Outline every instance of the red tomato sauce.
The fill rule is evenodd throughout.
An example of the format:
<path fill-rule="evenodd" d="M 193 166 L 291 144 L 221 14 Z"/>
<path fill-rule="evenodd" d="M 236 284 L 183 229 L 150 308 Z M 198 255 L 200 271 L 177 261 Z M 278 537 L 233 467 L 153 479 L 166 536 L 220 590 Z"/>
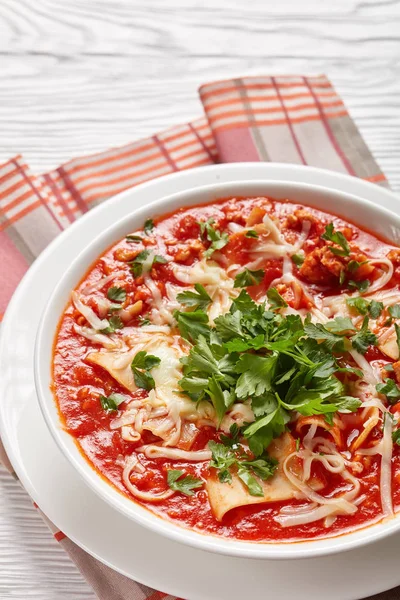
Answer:
<path fill-rule="evenodd" d="M 322 520 L 306 525 L 285 528 L 273 520 L 283 505 L 304 504 L 304 500 L 269 503 L 236 508 L 227 513 L 221 522 L 217 521 L 212 512 L 205 489 L 199 489 L 190 497 L 179 494 L 156 504 L 143 502 L 133 498 L 122 481 L 122 468 L 118 459 L 132 453 L 133 448 L 160 440 L 146 430 L 139 442 L 128 442 L 122 439 L 119 429 L 111 431 L 110 424 L 115 418 L 115 413 L 108 413 L 101 406 L 99 396 L 120 393 L 132 399 L 146 396 L 144 389 L 131 394 L 120 385 L 101 367 L 85 362 L 88 352 L 99 350 L 99 345 L 75 333 L 73 324 L 84 324 L 84 319 L 70 303 L 61 318 L 54 346 L 53 390 L 64 427 L 76 440 L 82 453 L 96 471 L 122 493 L 164 518 L 201 532 L 240 540 L 261 541 L 284 541 L 338 534 L 364 526 L 379 519 L 382 513 L 379 486 L 379 471 L 380 457 L 374 456 L 365 458 L 362 472 L 358 475 L 364 499 L 355 515 L 338 516 L 330 527 L 326 527 Z M 214 218 L 214 227 L 226 231 L 229 223 L 244 225 L 255 206 L 276 217 L 287 240 L 295 239 L 302 225 L 288 217 L 303 209 L 314 218 L 305 247 L 306 256 L 321 245 L 320 236 L 326 224 L 333 222 L 335 227 L 345 231 L 350 243 L 356 245 L 369 256 L 384 256 L 394 248 L 372 235 L 335 216 L 287 201 L 277 201 L 266 198 L 228 198 L 206 205 L 181 209 L 173 214 L 155 219 L 157 230 L 157 253 L 162 255 L 167 251 L 179 264 L 190 265 L 198 260 L 201 249 L 198 221 Z M 145 317 L 150 294 L 141 277 L 134 279 L 127 261 L 131 255 L 147 248 L 147 242 L 132 244 L 123 239 L 111 247 L 92 265 L 78 287 L 78 291 L 101 278 L 117 271 L 127 293 L 126 304 L 143 300 L 142 314 L 135 317 L 129 325 L 138 325 L 140 317 Z M 181 469 L 197 477 L 207 478 L 210 472 L 207 462 L 195 463 L 162 459 L 148 459 L 142 454 L 141 459 L 146 471 L 135 482 L 142 490 L 166 490 L 166 472 L 170 469 Z M 251 247 L 255 240 L 240 234 L 239 230 L 221 252 L 222 259 L 228 264 L 247 264 L 245 249 Z M 262 283 L 248 290 L 254 299 L 261 297 L 274 280 L 282 275 L 282 259 L 268 260 L 263 267 L 265 274 Z M 185 287 L 176 280 L 169 264 L 160 264 L 153 267 L 152 276 L 163 294 L 166 281 Z M 394 505 L 400 504 L 400 448 L 395 444 L 393 459 L 392 482 Z M 198 433 L 191 450 L 204 448 L 209 439 L 219 439 L 216 433 L 211 427 L 205 427 Z M 328 481 L 322 468 L 314 467 L 315 473 L 326 483 L 321 493 L 325 496 L 337 488 L 340 479 L 331 473 Z M 316 288 L 315 293 L 326 295 L 337 294 L 349 288 L 341 288 L 328 277 L 323 292 Z M 388 359 L 374 349 L 367 358 L 387 363 Z M 342 434 L 345 441 L 357 426 L 353 418 Z M 300 434 L 293 431 L 294 437 L 302 439 L 308 428 L 303 428 Z M 293 267 L 300 280 L 305 279 L 300 269 Z M 381 433 L 377 430 L 372 434 L 379 437 Z M 104 291 L 97 295 L 104 296 Z"/>

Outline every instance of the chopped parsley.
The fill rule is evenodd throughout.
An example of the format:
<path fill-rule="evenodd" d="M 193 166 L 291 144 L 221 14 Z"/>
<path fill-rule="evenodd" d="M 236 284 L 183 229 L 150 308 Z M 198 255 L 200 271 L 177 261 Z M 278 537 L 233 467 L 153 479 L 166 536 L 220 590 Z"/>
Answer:
<path fill-rule="evenodd" d="M 300 266 L 304 263 L 305 257 L 303 254 L 298 253 L 291 256 L 291 258 L 293 262 L 297 267 L 302 267 Z"/>
<path fill-rule="evenodd" d="M 144 317 L 140 315 L 139 318 L 139 326 L 142 326 L 140 327 L 151 325 L 151 321 L 146 317 Z"/>
<path fill-rule="evenodd" d="M 396 340 L 399 351 L 399 355 L 400 353 L 400 328 L 398 324 L 396 322 L 394 325 L 396 336 Z"/>
<path fill-rule="evenodd" d="M 386 396 L 390 404 L 395 404 L 400 398 L 400 389 L 393 379 L 389 378 L 383 383 L 376 385 L 376 390 L 380 393 Z"/>
<path fill-rule="evenodd" d="M 145 262 L 150 258 L 151 254 L 150 250 L 144 250 L 138 254 L 134 260 L 129 263 L 131 270 L 135 277 L 141 276 L 143 272 L 143 266 Z M 153 253 L 151 262 L 150 260 L 147 266 L 147 270 L 150 270 L 154 264 L 167 264 L 167 259 L 160 255 L 154 255 Z"/>
<path fill-rule="evenodd" d="M 354 272 L 355 271 L 362 266 L 368 263 L 368 260 L 363 261 L 361 262 L 354 260 L 350 260 L 347 266 L 347 270 L 350 272 Z"/>
<path fill-rule="evenodd" d="M 375 300 L 368 301 L 368 300 L 360 296 L 348 298 L 346 300 L 347 305 L 361 315 L 365 315 L 369 314 L 372 319 L 377 319 L 381 314 L 384 308 L 383 303 Z"/>
<path fill-rule="evenodd" d="M 125 326 L 119 316 L 115 315 L 111 316 L 108 320 L 108 326 L 102 330 L 101 329 L 101 333 L 108 334 L 114 333 L 116 330 L 121 329 Z"/>
<path fill-rule="evenodd" d="M 393 442 L 400 446 L 400 428 L 399 428 L 392 432 L 392 436 Z"/>
<path fill-rule="evenodd" d="M 350 338 L 353 346 L 356 350 L 362 354 L 365 354 L 367 350 L 370 345 L 376 346 L 378 344 L 378 340 L 377 336 L 368 329 L 369 319 L 365 315 L 361 329 L 353 336 Z"/>
<path fill-rule="evenodd" d="M 210 246 L 204 253 L 204 258 L 210 258 L 213 253 L 217 250 L 221 249 L 228 244 L 229 236 L 227 232 L 220 233 L 222 232 L 213 228 L 214 219 L 211 218 L 204 222 L 199 223 L 201 233 L 202 237 L 211 242 Z"/>
<path fill-rule="evenodd" d="M 389 313 L 391 317 L 395 319 L 399 319 L 400 317 L 400 305 L 396 304 L 394 305 L 389 307 L 388 310 Z"/>
<path fill-rule="evenodd" d="M 199 309 L 204 309 L 208 307 L 212 300 L 205 289 L 200 283 L 196 283 L 194 287 L 196 292 L 191 291 L 187 291 L 177 294 L 177 300 L 182 304 L 190 308 Z"/>
<path fill-rule="evenodd" d="M 347 240 L 343 234 L 343 233 L 339 231 L 335 231 L 333 223 L 329 223 L 325 228 L 324 232 L 320 237 L 326 241 L 329 241 L 338 245 L 340 248 L 329 246 L 329 248 L 333 254 L 340 256 L 350 256 L 350 247 Z"/>
<path fill-rule="evenodd" d="M 357 289 L 360 293 L 364 293 L 368 288 L 370 284 L 369 280 L 365 280 L 359 281 L 349 280 L 348 285 L 351 288 Z"/>
<path fill-rule="evenodd" d="M 134 377 L 135 383 L 138 387 L 149 391 L 150 390 L 155 388 L 155 382 L 153 377 L 150 372 L 152 368 L 157 367 L 160 363 L 160 358 L 156 356 L 148 354 L 144 351 L 141 351 L 136 354 L 131 363 L 131 367 Z"/>
<path fill-rule="evenodd" d="M 108 412 L 117 411 L 119 405 L 127 400 L 127 397 L 121 394 L 117 393 L 112 393 L 107 397 L 103 395 L 99 397 L 101 405 L 104 410 Z"/>
<path fill-rule="evenodd" d="M 249 230 L 245 233 L 245 237 L 248 238 L 252 238 L 256 239 L 260 236 L 259 235 L 255 230 Z"/>
<path fill-rule="evenodd" d="M 243 287 L 247 287 L 260 284 L 265 274 L 263 270 L 258 270 L 252 271 L 246 268 L 242 272 L 237 274 L 234 281 L 234 287 L 236 288 Z"/>
<path fill-rule="evenodd" d="M 276 289 L 277 288 L 270 288 L 267 292 L 267 296 L 270 306 L 270 310 L 275 310 L 281 308 L 287 307 L 288 305 L 286 302 Z"/>
<path fill-rule="evenodd" d="M 107 294 L 107 298 L 115 302 L 122 303 L 126 300 L 126 291 L 124 288 L 113 286 L 108 289 Z"/>
<path fill-rule="evenodd" d="M 252 459 L 243 451 L 238 443 L 230 443 L 228 438 L 224 436 L 223 440 L 229 443 L 218 443 L 212 440 L 208 444 L 212 454 L 212 458 L 209 466 L 218 470 L 218 477 L 221 482 L 232 483 L 232 472 L 236 472 L 239 478 L 252 496 L 264 496 L 263 489 L 256 477 L 264 481 L 270 479 L 275 473 L 277 466 L 277 461 L 269 456 L 264 454 L 258 458 Z"/>
<path fill-rule="evenodd" d="M 194 496 L 194 490 L 202 487 L 204 483 L 203 480 L 190 475 L 183 477 L 184 471 L 172 469 L 167 471 L 167 482 L 170 489 L 188 496 Z"/>
<path fill-rule="evenodd" d="M 384 308 L 384 307 L 383 303 L 375 300 L 372 300 L 369 305 L 368 310 L 369 314 L 372 319 L 377 319 L 381 314 Z"/>
<path fill-rule="evenodd" d="M 176 320 L 181 336 L 188 341 L 195 342 L 200 334 L 209 338 L 210 328 L 208 325 L 208 316 L 203 310 L 196 310 L 192 312 L 180 312 L 176 310 L 173 315 Z"/>
<path fill-rule="evenodd" d="M 145 221 L 144 226 L 143 228 L 145 233 L 148 235 L 152 232 L 155 226 L 154 223 L 153 219 L 150 218 Z"/>
<path fill-rule="evenodd" d="M 143 241 L 142 237 L 138 236 L 140 235 L 128 234 L 126 237 L 126 241 L 130 243 L 139 243 Z"/>
<path fill-rule="evenodd" d="M 303 322 L 299 315 L 281 315 L 278 309 L 286 304 L 277 291 L 269 291 L 270 310 L 263 304 L 256 304 L 246 291 L 242 290 L 238 297 L 234 299 L 229 312 L 216 318 L 212 327 L 209 323 L 206 312 L 199 310 L 189 313 L 174 312 L 181 334 L 193 344 L 188 356 L 182 358 L 183 376 L 179 383 L 181 390 L 195 402 L 208 401 L 213 404 L 219 422 L 234 402 L 250 402 L 256 421 L 243 427 L 239 433 L 246 441 L 255 458 L 261 457 L 273 439 L 280 436 L 284 432 L 293 412 L 305 415 L 321 414 L 330 419 L 335 412 L 352 412 L 357 410 L 361 403 L 359 399 L 348 395 L 347 386 L 334 373 L 347 372 L 360 376 L 359 370 L 341 366 L 338 360 L 353 347 L 363 351 L 376 339 L 368 329 L 368 318 L 359 331 L 350 320 L 342 317 L 329 322 L 325 325 L 312 323 L 309 317 Z M 217 450 L 225 455 L 227 451 L 214 447 L 214 467 L 217 462 Z M 241 470 L 243 477 L 249 484 L 249 474 Z M 229 454 L 225 460 L 238 459 L 237 455 Z M 253 477 L 256 470 L 245 464 Z M 229 477 L 225 472 L 231 468 L 225 467 L 222 477 Z"/>

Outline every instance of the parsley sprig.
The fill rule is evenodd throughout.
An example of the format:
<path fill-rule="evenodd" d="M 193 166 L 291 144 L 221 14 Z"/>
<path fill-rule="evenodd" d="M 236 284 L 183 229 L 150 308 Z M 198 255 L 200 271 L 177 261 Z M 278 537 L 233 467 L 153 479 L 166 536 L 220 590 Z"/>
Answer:
<path fill-rule="evenodd" d="M 377 319 L 381 314 L 384 308 L 383 303 L 375 300 L 370 301 L 360 296 L 355 297 L 351 297 L 346 299 L 347 305 L 356 312 L 357 312 L 361 315 L 365 315 L 369 314 L 372 319 Z"/>
<path fill-rule="evenodd" d="M 190 475 L 183 477 L 184 471 L 172 469 L 167 471 L 167 481 L 169 488 L 173 490 L 181 493 L 188 496 L 194 496 L 194 490 L 202 487 L 204 483 L 203 480 Z"/>
<path fill-rule="evenodd" d="M 211 218 L 206 221 L 199 223 L 201 236 L 207 240 L 211 243 L 208 249 L 204 252 L 203 256 L 206 258 L 210 258 L 215 251 L 221 249 L 228 244 L 229 236 L 227 232 L 221 232 L 212 227 L 215 220 Z"/>
<path fill-rule="evenodd" d="M 153 254 L 148 250 L 144 250 L 138 254 L 134 260 L 129 263 L 130 265 L 131 271 L 135 277 L 142 276 L 144 264 L 151 256 L 151 260 L 149 262 L 147 270 L 150 270 L 154 264 L 167 264 L 167 259 L 160 255 Z"/>
<path fill-rule="evenodd" d="M 260 284 L 264 276 L 265 272 L 262 270 L 255 270 L 253 271 L 246 268 L 244 270 L 236 275 L 234 282 L 234 287 L 237 288 L 243 287 L 247 287 Z"/>
<path fill-rule="evenodd" d="M 152 368 L 157 367 L 160 363 L 160 358 L 156 356 L 148 354 L 144 351 L 141 351 L 136 354 L 131 363 L 131 367 L 134 377 L 135 383 L 138 387 L 149 391 L 150 390 L 155 388 L 155 382 L 153 377 L 150 372 Z"/>
<path fill-rule="evenodd" d="M 223 483 L 232 483 L 232 474 L 236 473 L 251 495 L 256 496 L 264 496 L 263 489 L 257 478 L 265 481 L 271 478 L 275 473 L 277 466 L 277 461 L 265 454 L 255 459 L 253 459 L 243 450 L 238 442 L 238 433 L 237 429 L 232 438 L 221 436 L 224 443 L 218 443 L 214 441 L 210 441 L 208 445 L 213 457 L 210 462 L 210 467 L 217 469 L 219 480 Z"/>
<path fill-rule="evenodd" d="M 194 286 L 195 292 L 189 290 L 177 294 L 177 300 L 182 304 L 190 308 L 198 309 L 199 308 L 205 310 L 212 301 L 211 297 L 208 294 L 204 287 L 201 284 L 197 283 Z"/>
<path fill-rule="evenodd" d="M 362 329 L 357 329 L 350 319 L 339 318 L 324 324 L 313 324 L 309 317 L 303 322 L 299 315 L 282 315 L 279 310 L 287 304 L 276 291 L 269 291 L 269 311 L 264 304 L 256 304 L 243 289 L 233 302 L 230 311 L 214 320 L 214 325 L 210 326 L 206 313 L 200 310 L 189 313 L 175 313 L 181 334 L 193 344 L 189 354 L 181 359 L 183 366 L 183 376 L 179 383 L 182 391 L 195 402 L 206 401 L 212 402 L 219 422 L 234 402 L 250 403 L 256 420 L 242 429 L 241 434 L 247 442 L 252 453 L 257 457 L 261 456 L 272 440 L 284 432 L 293 412 L 297 412 L 303 415 L 322 414 L 330 421 L 335 412 L 354 412 L 360 405 L 360 401 L 347 393 L 346 385 L 336 376 L 336 372 L 346 372 L 351 376 L 361 376 L 358 370 L 343 365 L 343 355 L 353 348 L 365 352 L 369 344 L 376 343 L 376 338 L 368 328 L 368 318 L 364 319 Z"/>
<path fill-rule="evenodd" d="M 107 397 L 103 395 L 99 397 L 102 408 L 107 412 L 117 411 L 120 404 L 124 402 L 129 399 L 125 396 L 121 394 L 117 393 L 112 393 Z"/>
<path fill-rule="evenodd" d="M 329 246 L 329 248 L 333 254 L 344 257 L 350 255 L 350 247 L 343 233 L 339 231 L 335 231 L 333 223 L 329 223 L 325 228 L 325 230 L 321 237 L 323 240 L 332 242 L 341 248 Z"/>

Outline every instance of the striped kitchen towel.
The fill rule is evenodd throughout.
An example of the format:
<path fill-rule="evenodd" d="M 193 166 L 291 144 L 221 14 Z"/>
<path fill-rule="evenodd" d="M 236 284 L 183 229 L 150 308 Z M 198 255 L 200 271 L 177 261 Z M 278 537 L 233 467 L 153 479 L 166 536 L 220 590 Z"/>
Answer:
<path fill-rule="evenodd" d="M 275 77 L 262 76 L 232 79 L 205 84 L 199 89 L 205 116 L 190 123 L 177 126 L 142 140 L 97 154 L 76 158 L 48 173 L 39 175 L 33 174 L 21 156 L 16 156 L 0 166 L 0 255 L 2 267 L 0 275 L 0 316 L 4 311 L 15 288 L 28 267 L 52 239 L 93 206 L 128 188 L 153 178 L 184 169 L 221 162 L 254 161 L 275 161 L 311 165 L 357 176 L 387 186 L 387 182 L 348 113 L 342 101 L 326 77 L 279 76 Z M 106 567 L 78 547 L 53 525 L 43 515 L 55 537 L 70 555 L 101 600 L 159 600 L 171 597 L 136 583 Z M 3 462 L 12 472 L 12 467 L 3 452 Z"/>

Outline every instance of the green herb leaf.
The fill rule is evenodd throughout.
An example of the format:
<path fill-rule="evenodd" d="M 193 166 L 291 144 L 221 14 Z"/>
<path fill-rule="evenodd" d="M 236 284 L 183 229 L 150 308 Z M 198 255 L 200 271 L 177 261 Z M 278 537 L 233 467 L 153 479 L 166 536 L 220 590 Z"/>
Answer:
<path fill-rule="evenodd" d="M 184 472 L 180 470 L 176 470 L 172 469 L 167 471 L 167 482 L 170 489 L 188 496 L 194 496 L 194 490 L 199 488 L 203 486 L 204 484 L 203 480 L 195 477 L 191 475 L 188 475 L 182 478 Z"/>
<path fill-rule="evenodd" d="M 132 234 L 128 234 L 126 237 L 126 241 L 130 243 L 139 243 L 143 241 L 142 237 Z"/>
<path fill-rule="evenodd" d="M 177 300 L 182 304 L 188 307 L 203 310 L 208 307 L 212 300 L 202 285 L 196 282 L 195 287 L 196 292 L 188 291 L 182 292 L 177 295 Z"/>
<path fill-rule="evenodd" d="M 131 268 L 131 270 L 135 277 L 141 276 L 143 272 L 143 265 L 150 255 L 151 254 L 149 250 L 144 250 L 139 253 L 133 261 L 129 263 Z M 148 266 L 147 270 L 151 270 L 152 266 L 155 264 L 165 264 L 169 261 L 160 255 L 153 255 L 151 262 Z"/>
<path fill-rule="evenodd" d="M 276 310 L 283 307 L 287 307 L 288 305 L 286 302 L 276 289 L 277 288 L 270 288 L 267 292 L 267 297 L 270 305 L 270 309 L 272 310 Z"/>
<path fill-rule="evenodd" d="M 201 232 L 202 235 L 206 234 L 205 237 L 211 242 L 210 246 L 204 253 L 204 257 L 208 258 L 217 250 L 221 249 L 228 244 L 229 240 L 229 236 L 227 232 L 222 233 L 212 227 L 214 220 L 210 219 L 205 222 L 199 223 Z"/>
<path fill-rule="evenodd" d="M 378 301 L 374 300 L 369 301 L 362 297 L 358 296 L 357 297 L 347 298 L 346 302 L 349 307 L 353 309 L 360 314 L 363 315 L 369 314 L 373 319 L 377 319 L 380 315 L 384 308 L 383 303 Z"/>
<path fill-rule="evenodd" d="M 160 358 L 156 356 L 148 354 L 144 351 L 139 351 L 135 356 L 132 361 L 131 366 L 133 368 L 138 368 L 142 369 L 149 370 L 156 366 L 160 365 Z"/>
<path fill-rule="evenodd" d="M 250 495 L 258 497 L 263 497 L 264 495 L 262 487 L 249 470 L 244 467 L 240 464 L 239 464 L 237 473 L 239 478 L 244 484 L 248 490 Z"/>
<path fill-rule="evenodd" d="M 151 322 L 147 317 L 139 316 L 139 326 L 142 326 L 140 327 L 151 325 Z"/>
<path fill-rule="evenodd" d="M 102 332 L 100 333 L 109 334 L 114 333 L 116 330 L 121 329 L 125 326 L 119 316 L 115 315 L 111 316 L 108 320 L 109 326 L 100 331 Z"/>
<path fill-rule="evenodd" d="M 246 460 L 241 462 L 242 466 L 252 470 L 259 478 L 265 481 L 273 477 L 276 471 L 278 464 L 278 460 L 268 457 L 266 458 L 260 458 L 252 460 Z"/>
<path fill-rule="evenodd" d="M 368 311 L 369 303 L 365 298 L 358 296 L 357 297 L 353 297 L 349 298 L 346 299 L 346 302 L 349 307 L 353 309 L 357 312 L 362 315 L 366 315 Z"/>
<path fill-rule="evenodd" d="M 388 309 L 388 311 L 391 317 L 397 319 L 399 319 L 400 317 L 400 305 L 396 304 L 397 305 L 390 306 Z"/>
<path fill-rule="evenodd" d="M 355 335 L 350 338 L 353 346 L 356 350 L 364 355 L 370 345 L 376 346 L 378 342 L 377 336 L 368 329 L 369 320 L 367 316 L 365 316 L 363 322 L 362 327 Z"/>
<path fill-rule="evenodd" d="M 354 260 L 350 260 L 347 266 L 347 270 L 350 272 L 353 272 L 363 265 L 368 263 L 368 261 L 366 260 L 361 262 Z"/>
<path fill-rule="evenodd" d="M 266 357 L 259 356 L 252 354 L 241 355 L 236 367 L 236 372 L 241 374 L 236 385 L 236 394 L 238 398 L 245 399 L 254 396 L 259 396 L 271 390 L 271 383 L 276 371 L 277 361 L 277 355 L 273 355 Z"/>
<path fill-rule="evenodd" d="M 384 394 L 387 398 L 390 404 L 395 404 L 400 397 L 400 389 L 393 379 L 387 378 L 384 383 L 376 385 L 376 389 L 379 393 Z"/>
<path fill-rule="evenodd" d="M 396 336 L 397 345 L 399 350 L 399 356 L 400 354 L 400 327 L 396 322 L 394 325 Z"/>
<path fill-rule="evenodd" d="M 329 321 L 325 324 L 325 328 L 329 331 L 340 334 L 340 333 L 351 332 L 357 331 L 355 327 L 351 320 L 347 317 L 342 317 L 338 316 L 333 321 Z"/>
<path fill-rule="evenodd" d="M 153 230 L 155 226 L 154 223 L 153 219 L 150 218 L 145 221 L 143 229 L 148 236 Z"/>
<path fill-rule="evenodd" d="M 265 481 L 273 476 L 277 467 L 277 461 L 267 456 L 263 456 L 257 459 L 249 459 L 248 455 L 241 451 L 237 441 L 237 437 L 229 438 L 225 436 L 222 439 L 226 440 L 227 444 L 221 444 L 210 440 L 208 446 L 212 453 L 212 458 L 210 462 L 210 466 L 218 470 L 218 477 L 221 482 L 232 483 L 232 467 L 236 470 L 238 476 L 248 490 L 251 496 L 263 496 L 263 490 L 256 478 L 257 477 Z"/>
<path fill-rule="evenodd" d="M 341 249 L 334 247 L 328 247 L 335 255 L 342 256 L 349 256 L 350 252 L 350 247 L 344 235 L 339 231 L 335 231 L 333 223 L 329 223 L 325 228 L 324 232 L 321 236 L 322 239 L 333 242 L 341 247 Z"/>
<path fill-rule="evenodd" d="M 108 412 L 114 411 L 118 411 L 118 406 L 129 399 L 123 395 L 118 393 L 112 393 L 107 397 L 101 394 L 99 398 L 100 399 L 101 405 L 104 410 Z"/>
<path fill-rule="evenodd" d="M 245 233 L 245 237 L 248 238 L 252 238 L 256 239 L 260 236 L 259 235 L 255 230 L 249 230 Z"/>
<path fill-rule="evenodd" d="M 226 412 L 233 404 L 235 399 L 235 395 L 233 390 L 222 390 L 221 386 L 214 374 L 208 382 L 208 387 L 206 391 L 211 400 L 216 412 L 219 424 L 220 424 Z"/>
<path fill-rule="evenodd" d="M 127 296 L 125 288 L 114 286 L 108 289 L 107 294 L 108 299 L 109 299 L 115 302 L 122 303 L 126 300 L 126 296 Z"/>
<path fill-rule="evenodd" d="M 148 354 L 144 351 L 141 351 L 136 354 L 131 363 L 131 367 L 134 377 L 135 383 L 138 387 L 149 391 L 155 387 L 155 382 L 153 377 L 149 371 L 160 364 L 160 358 L 156 356 Z"/>
<path fill-rule="evenodd" d="M 294 264 L 299 267 L 304 263 L 305 257 L 303 254 L 298 253 L 291 256 L 291 258 Z"/>
<path fill-rule="evenodd" d="M 129 263 L 132 273 L 137 277 L 142 276 L 143 264 L 150 254 L 150 250 L 143 250 L 143 251 L 139 253 L 133 261 Z"/>
<path fill-rule="evenodd" d="M 247 287 L 259 284 L 262 280 L 264 276 L 264 271 L 260 270 L 252 271 L 246 268 L 245 270 L 237 274 L 234 281 L 234 287 L 236 288 L 243 287 Z"/>
<path fill-rule="evenodd" d="M 338 352 L 344 351 L 345 348 L 343 336 L 338 335 L 327 330 L 325 326 L 319 323 L 314 324 L 309 321 L 305 321 L 304 330 L 307 335 L 311 338 L 317 340 L 325 342 L 330 350 L 334 350 Z"/>
<path fill-rule="evenodd" d="M 399 428 L 392 432 L 392 436 L 393 442 L 400 446 L 400 428 Z"/>
<path fill-rule="evenodd" d="M 383 302 L 379 302 L 375 300 L 371 300 L 368 309 L 369 314 L 372 319 L 377 319 L 381 314 L 384 308 Z"/>
<path fill-rule="evenodd" d="M 356 281 L 350 280 L 349 279 L 348 285 L 350 288 L 354 288 L 358 290 L 361 293 L 365 292 L 368 288 L 370 284 L 369 280 Z"/>
<path fill-rule="evenodd" d="M 182 337 L 192 342 L 196 341 L 200 334 L 209 338 L 210 332 L 210 328 L 208 324 L 208 316 L 204 311 L 200 310 L 184 313 L 176 310 L 173 314 L 174 318 L 176 319 L 179 330 Z"/>

